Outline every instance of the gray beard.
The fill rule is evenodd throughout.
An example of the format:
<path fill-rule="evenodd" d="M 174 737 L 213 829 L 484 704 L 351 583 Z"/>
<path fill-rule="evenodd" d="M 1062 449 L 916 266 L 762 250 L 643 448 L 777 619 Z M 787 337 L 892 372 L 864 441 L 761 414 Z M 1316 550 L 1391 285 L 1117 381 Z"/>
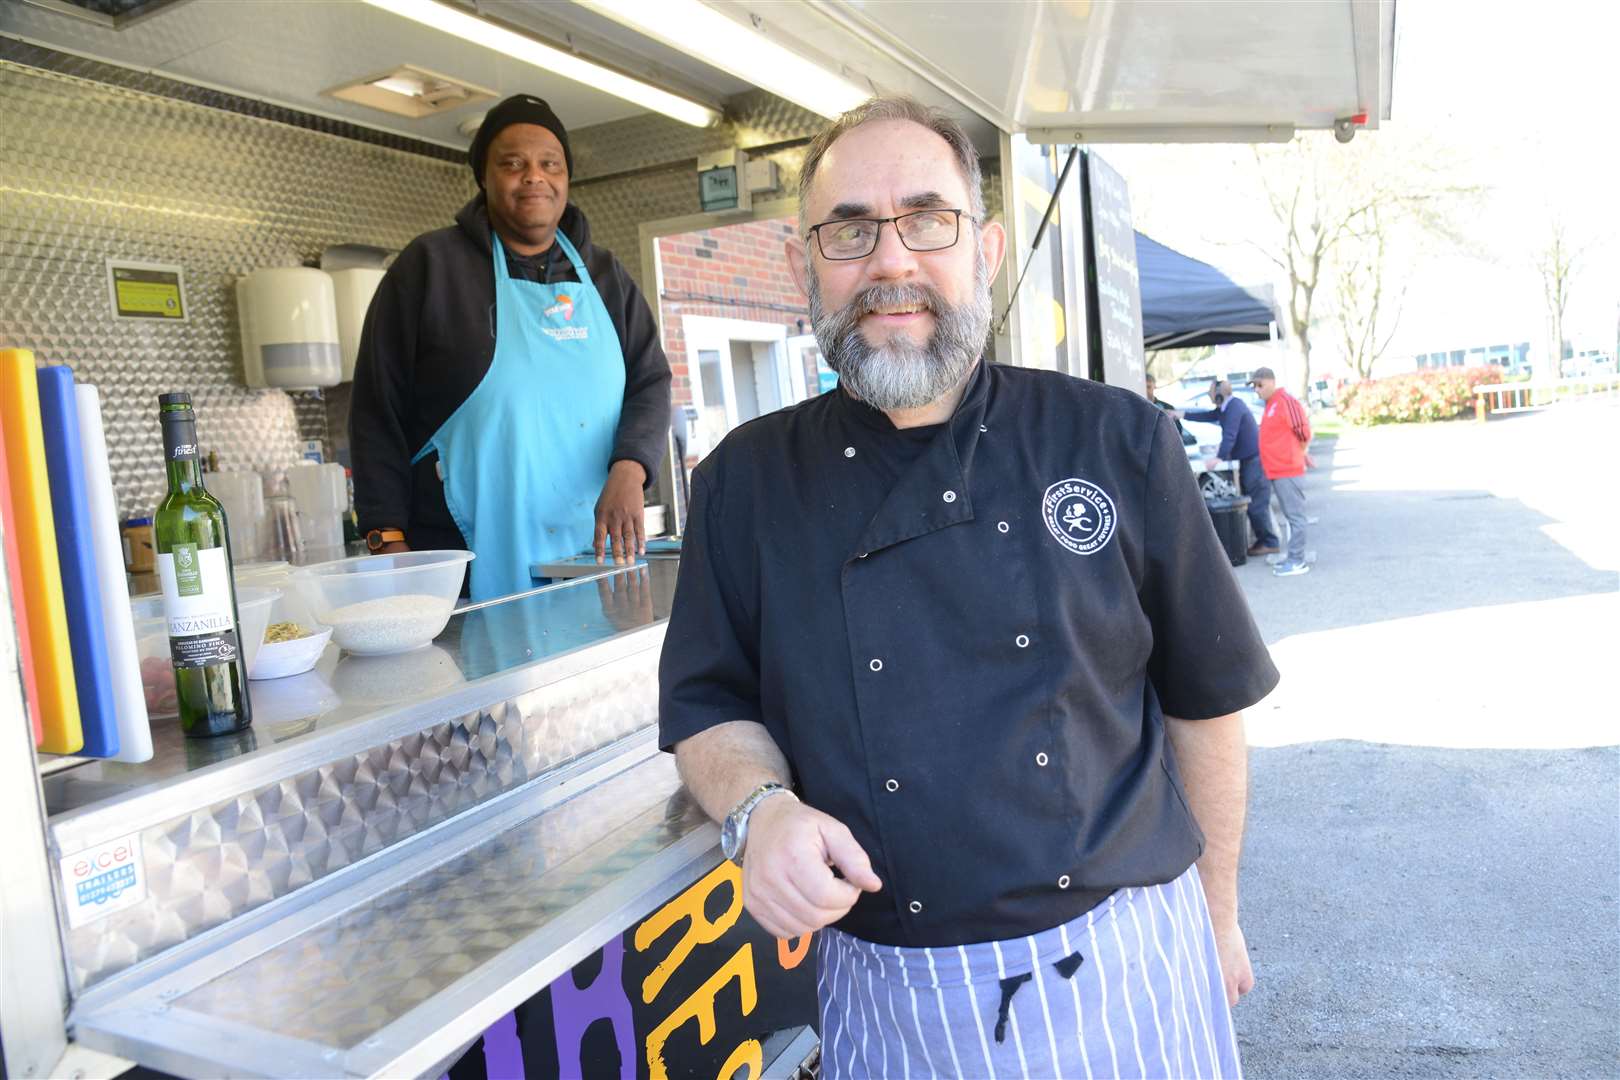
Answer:
<path fill-rule="evenodd" d="M 936 289 L 922 284 L 875 285 L 856 295 L 847 306 L 831 313 L 825 310 L 814 265 L 810 267 L 808 290 L 813 331 L 828 366 L 839 374 L 842 385 L 867 404 L 884 411 L 921 408 L 937 400 L 958 386 L 982 353 L 990 328 L 992 305 L 987 266 L 981 252 L 976 261 L 972 300 L 960 306 L 949 305 Z M 869 344 L 859 330 L 860 317 L 883 307 L 921 303 L 935 316 L 935 330 L 925 344 L 919 345 L 900 333 L 878 348 Z"/>

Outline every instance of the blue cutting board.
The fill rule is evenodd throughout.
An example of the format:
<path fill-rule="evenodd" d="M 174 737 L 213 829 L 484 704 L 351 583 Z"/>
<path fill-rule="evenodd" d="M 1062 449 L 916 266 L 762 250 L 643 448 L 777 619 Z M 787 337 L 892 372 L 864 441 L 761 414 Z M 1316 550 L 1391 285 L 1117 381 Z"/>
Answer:
<path fill-rule="evenodd" d="M 46 366 L 37 371 L 41 417 L 75 681 L 84 740 L 83 756 L 111 757 L 119 752 L 116 701 L 108 658 L 105 627 L 99 595 L 94 539 L 80 440 L 76 394 L 71 369 L 65 366 Z"/>

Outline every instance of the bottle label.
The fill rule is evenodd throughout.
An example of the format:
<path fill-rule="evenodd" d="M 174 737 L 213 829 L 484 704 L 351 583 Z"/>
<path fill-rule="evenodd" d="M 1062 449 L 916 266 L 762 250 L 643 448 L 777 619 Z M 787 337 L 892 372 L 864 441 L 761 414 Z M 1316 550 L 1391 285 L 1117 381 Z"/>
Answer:
<path fill-rule="evenodd" d="M 157 566 L 162 589 L 173 663 L 178 668 L 192 668 L 236 661 L 238 645 L 228 561 L 224 547 L 200 549 L 193 543 L 181 543 L 170 552 L 157 555 Z"/>

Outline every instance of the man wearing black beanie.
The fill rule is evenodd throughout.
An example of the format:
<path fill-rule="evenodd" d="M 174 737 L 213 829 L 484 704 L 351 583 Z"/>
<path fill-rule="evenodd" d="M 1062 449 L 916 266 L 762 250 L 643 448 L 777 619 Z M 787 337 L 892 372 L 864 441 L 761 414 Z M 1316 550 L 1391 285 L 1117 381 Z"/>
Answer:
<path fill-rule="evenodd" d="M 544 99 L 520 93 L 489 111 L 468 150 L 479 192 L 456 216 L 456 225 L 419 236 L 402 252 L 380 285 L 366 318 L 356 366 L 350 430 L 357 513 L 373 551 L 464 547 L 474 551 L 469 590 L 474 599 L 487 599 L 532 587 L 528 567 L 593 548 L 599 560 L 627 561 L 644 549 L 643 490 L 664 457 L 670 413 L 670 371 L 648 303 L 613 253 L 592 244 L 585 215 L 567 200 L 573 161 L 565 127 Z"/>

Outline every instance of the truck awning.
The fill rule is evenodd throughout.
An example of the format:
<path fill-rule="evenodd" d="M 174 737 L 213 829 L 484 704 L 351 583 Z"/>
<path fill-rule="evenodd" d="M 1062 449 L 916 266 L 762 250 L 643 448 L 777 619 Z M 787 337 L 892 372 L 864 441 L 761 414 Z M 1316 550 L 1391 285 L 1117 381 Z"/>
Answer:
<path fill-rule="evenodd" d="M 1144 348 L 1151 350 L 1271 340 L 1271 326 L 1276 317 L 1271 287 L 1248 288 L 1241 286 L 1212 265 L 1182 254 L 1137 231 L 1135 236 L 1144 332 Z"/>

